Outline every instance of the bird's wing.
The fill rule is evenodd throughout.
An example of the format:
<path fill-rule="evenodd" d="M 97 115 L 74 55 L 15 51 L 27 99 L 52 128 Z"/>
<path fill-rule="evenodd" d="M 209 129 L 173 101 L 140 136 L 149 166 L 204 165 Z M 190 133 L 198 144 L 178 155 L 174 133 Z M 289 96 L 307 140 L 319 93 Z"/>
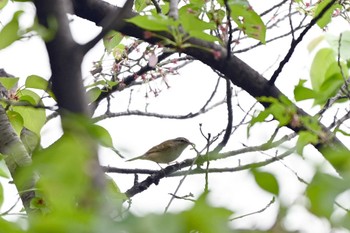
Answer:
<path fill-rule="evenodd" d="M 170 140 L 166 140 L 168 141 L 165 141 L 158 145 L 153 147 L 146 152 L 145 154 L 148 154 L 161 152 L 166 151 L 171 147 L 171 143 L 166 143 Z"/>

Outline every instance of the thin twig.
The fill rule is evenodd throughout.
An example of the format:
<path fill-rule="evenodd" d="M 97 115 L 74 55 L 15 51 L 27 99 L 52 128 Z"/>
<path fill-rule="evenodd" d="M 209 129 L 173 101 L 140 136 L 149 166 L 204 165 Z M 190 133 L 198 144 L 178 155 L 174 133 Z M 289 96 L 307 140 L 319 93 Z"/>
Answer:
<path fill-rule="evenodd" d="M 98 122 L 109 118 L 127 116 L 132 116 L 130 115 L 138 116 L 155 117 L 163 119 L 188 119 L 196 117 L 209 111 L 219 106 L 225 102 L 221 101 L 214 104 L 206 109 L 201 109 L 200 111 L 193 113 L 189 113 L 185 115 L 169 115 L 144 111 L 134 110 L 130 110 L 122 112 L 112 113 L 106 113 L 102 115 L 92 118 L 93 123 L 94 122 Z"/>
<path fill-rule="evenodd" d="M 226 10 L 226 18 L 228 25 L 229 30 L 228 32 L 229 38 L 228 36 L 227 47 L 227 60 L 229 60 L 231 56 L 231 48 L 232 36 L 233 32 L 232 32 L 231 15 L 231 11 L 230 7 L 228 3 L 228 0 L 224 0 L 224 2 Z"/>
<path fill-rule="evenodd" d="M 256 214 L 264 212 L 264 211 L 272 205 L 275 201 L 275 197 L 273 195 L 273 197 L 269 203 L 264 207 L 261 209 L 257 211 L 256 211 L 246 214 L 236 217 L 229 219 L 229 221 L 233 221 L 238 219 L 250 216 Z"/>
<path fill-rule="evenodd" d="M 337 0 L 333 0 L 327 4 L 317 16 L 313 18 L 303 31 L 301 33 L 297 39 L 292 41 L 291 46 L 288 52 L 283 60 L 281 61 L 279 66 L 275 71 L 271 77 L 269 81 L 269 84 L 272 85 L 274 84 L 277 78 L 281 72 L 283 68 L 287 63 L 291 57 L 295 50 L 295 49 L 300 42 L 301 42 L 303 38 L 310 29 L 316 24 L 318 20 L 322 18 L 322 17 L 332 6 Z"/>

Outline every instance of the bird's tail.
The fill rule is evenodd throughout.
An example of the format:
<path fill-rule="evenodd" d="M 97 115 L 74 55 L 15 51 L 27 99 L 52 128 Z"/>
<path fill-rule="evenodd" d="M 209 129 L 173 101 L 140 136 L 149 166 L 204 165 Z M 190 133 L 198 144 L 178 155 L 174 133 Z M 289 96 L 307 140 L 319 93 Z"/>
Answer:
<path fill-rule="evenodd" d="M 132 161 L 140 159 L 144 159 L 142 158 L 143 156 L 143 154 L 142 156 L 137 156 L 137 157 L 126 160 L 124 161 L 127 162 Z"/>

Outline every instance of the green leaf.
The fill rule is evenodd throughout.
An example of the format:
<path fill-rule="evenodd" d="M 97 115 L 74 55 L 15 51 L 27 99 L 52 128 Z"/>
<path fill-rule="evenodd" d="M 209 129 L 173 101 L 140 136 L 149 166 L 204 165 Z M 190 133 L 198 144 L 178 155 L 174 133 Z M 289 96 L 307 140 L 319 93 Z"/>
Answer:
<path fill-rule="evenodd" d="M 9 110 L 6 112 L 9 120 L 12 126 L 17 134 L 18 135 L 20 135 L 22 128 L 23 130 L 24 121 L 22 116 L 17 112 L 10 110 Z"/>
<path fill-rule="evenodd" d="M 208 204 L 207 198 L 207 194 L 202 194 L 195 203 L 195 205 L 190 210 L 180 213 L 186 227 L 186 231 L 177 231 L 180 232 L 197 232 L 216 233 L 220 232 L 221 233 L 227 233 L 232 232 L 228 225 L 228 218 L 234 213 L 226 208 L 220 207 L 214 207 Z"/>
<path fill-rule="evenodd" d="M 111 199 L 111 203 L 115 203 L 119 209 L 124 201 L 125 200 L 129 198 L 122 192 L 121 191 L 116 183 L 112 178 L 107 175 L 105 176 L 106 178 L 107 189 L 109 192 L 109 196 L 107 196 Z"/>
<path fill-rule="evenodd" d="M 23 128 L 20 135 L 20 138 L 22 142 L 29 154 L 32 154 L 34 150 L 38 148 L 40 145 L 40 137 L 35 133 L 31 131 L 26 128 Z"/>
<path fill-rule="evenodd" d="M 264 122 L 266 118 L 270 115 L 272 114 L 270 113 L 269 109 L 266 109 L 262 111 L 256 116 L 253 116 L 250 122 L 248 127 L 247 128 L 247 134 L 249 138 L 250 133 L 250 129 L 257 123 L 262 122 Z"/>
<path fill-rule="evenodd" d="M 149 5 L 148 1 L 146 0 L 135 0 L 135 9 L 137 12 L 141 12 L 145 7 Z"/>
<path fill-rule="evenodd" d="M 18 34 L 19 28 L 19 24 L 18 20 L 19 16 L 24 12 L 22 11 L 18 11 L 14 13 L 13 17 L 9 23 L 4 26 L 0 32 L 0 39 L 1 37 L 0 44 L 0 49 L 6 48 L 7 47 L 20 38 L 20 35 Z"/>
<path fill-rule="evenodd" d="M 0 77 L 0 83 L 8 90 L 9 90 L 16 86 L 18 82 L 19 78 L 9 77 L 11 78 L 7 77 Z"/>
<path fill-rule="evenodd" d="M 0 177 L 2 177 L 8 179 L 10 178 L 10 176 L 7 171 L 9 170 L 6 169 L 6 165 L 4 163 L 0 163 Z M 3 159 L 4 155 L 3 156 L 0 152 L 0 161 Z M 0 205 L 1 207 L 1 202 Z"/>
<path fill-rule="evenodd" d="M 0 209 L 2 205 L 4 200 L 4 192 L 2 184 L 0 182 Z"/>
<path fill-rule="evenodd" d="M 332 5 L 317 22 L 317 24 L 320 28 L 324 28 L 327 24 L 331 22 L 333 11 L 338 8 L 341 9 L 342 7 L 340 4 L 336 3 Z M 320 2 L 319 3 L 314 13 L 314 17 L 318 16 L 320 13 L 332 0 L 324 0 Z"/>
<path fill-rule="evenodd" d="M 89 99 L 89 103 L 91 103 L 95 101 L 100 95 L 101 93 L 101 89 L 97 87 L 96 87 L 89 89 L 87 93 L 87 95 Z"/>
<path fill-rule="evenodd" d="M 337 148 L 337 150 L 326 148 L 328 149 L 324 149 L 322 152 L 325 156 L 331 165 L 338 171 L 342 171 L 342 175 L 346 174 L 350 174 L 350 154 L 348 150 L 346 149 L 341 148 Z"/>
<path fill-rule="evenodd" d="M 329 98 L 335 96 L 335 95 L 339 90 L 343 83 L 344 83 L 345 77 L 348 77 L 348 70 L 346 64 L 342 62 L 340 63 L 342 68 L 342 70 L 340 70 L 339 65 L 337 61 L 332 62 L 334 63 L 329 64 L 328 68 L 325 73 L 324 75 L 324 79 L 322 83 L 320 83 L 319 91 L 317 92 L 316 93 L 314 105 L 318 105 L 316 104 L 322 105 L 326 103 Z"/>
<path fill-rule="evenodd" d="M 297 86 L 295 86 L 294 91 L 294 97 L 296 101 L 300 101 L 308 99 L 312 99 L 315 98 L 316 95 L 314 91 L 310 89 L 303 86 L 303 84 L 307 81 L 305 80 L 300 80 Z"/>
<path fill-rule="evenodd" d="M 2 9 L 7 5 L 8 1 L 9 0 L 0 0 L 0 11 Z"/>
<path fill-rule="evenodd" d="M 15 111 L 19 113 L 23 119 L 23 126 L 37 134 L 39 137 L 40 135 L 40 131 L 46 121 L 46 117 L 45 110 L 41 108 L 35 108 L 28 106 L 13 106 L 13 111 Z M 41 104 L 41 100 L 40 97 L 34 92 L 26 89 L 19 92 L 19 94 L 20 100 L 24 100 L 28 101 L 32 104 L 36 105 Z"/>
<path fill-rule="evenodd" d="M 2 233 L 3 232 L 10 233 L 8 232 L 15 233 L 22 233 L 29 232 L 26 230 L 22 230 L 18 223 L 19 222 L 11 221 L 7 221 L 3 218 L 0 218 L 0 224 Z"/>
<path fill-rule="evenodd" d="M 122 222 L 118 223 L 118 229 L 120 232 L 141 233 L 169 233 L 190 232 L 186 231 L 186 227 L 183 222 L 181 216 L 175 214 L 167 213 L 165 214 L 148 214 L 142 217 L 138 217 L 130 215 Z"/>
<path fill-rule="evenodd" d="M 204 32 L 196 31 L 190 31 L 189 34 L 192 37 L 198 38 L 209 42 L 214 42 L 219 41 L 219 38 L 215 36 L 208 34 Z"/>
<path fill-rule="evenodd" d="M 58 23 L 55 17 L 50 16 L 48 17 L 47 18 L 47 26 L 45 26 L 39 23 L 38 20 L 34 19 L 34 22 L 31 28 L 27 29 L 29 30 L 36 31 L 41 38 L 46 41 L 51 41 L 55 36 L 58 29 Z"/>
<path fill-rule="evenodd" d="M 307 47 L 308 51 L 311 52 L 325 39 L 325 36 L 323 35 L 321 35 L 317 37 L 312 40 L 309 43 Z"/>
<path fill-rule="evenodd" d="M 313 90 L 318 91 L 320 90 L 320 88 L 326 77 L 325 75 L 330 66 L 335 62 L 336 62 L 335 57 L 334 51 L 332 49 L 328 48 L 324 48 L 320 50 L 319 50 L 315 56 L 311 66 L 310 72 L 311 82 Z"/>
<path fill-rule="evenodd" d="M 301 156 L 303 154 L 303 150 L 305 146 L 311 143 L 315 143 L 314 144 L 318 142 L 318 136 L 311 132 L 307 131 L 301 131 L 298 133 L 299 135 L 297 142 L 296 149 L 297 147 L 297 154 L 298 152 Z"/>
<path fill-rule="evenodd" d="M 326 40 L 337 55 L 338 55 L 338 51 L 340 51 L 340 57 L 344 60 L 349 60 L 350 58 L 350 31 L 346 31 L 341 33 L 341 41 L 339 41 L 339 39 L 340 35 L 335 36 L 330 34 L 326 34 L 325 37 Z"/>
<path fill-rule="evenodd" d="M 158 15 L 160 14 L 156 15 L 151 15 L 137 16 L 127 20 L 127 21 L 136 25 L 144 29 L 152 31 L 166 31 L 170 32 L 169 30 L 169 26 L 176 26 L 179 24 L 172 19 L 164 15 Z"/>
<path fill-rule="evenodd" d="M 104 36 L 103 41 L 105 47 L 108 53 L 110 53 L 114 48 L 115 47 L 121 42 L 124 37 L 122 34 L 116 31 L 110 31 Z"/>
<path fill-rule="evenodd" d="M 25 87 L 28 88 L 33 88 L 42 90 L 47 91 L 48 89 L 48 81 L 41 77 L 36 75 L 32 75 L 28 76 L 25 82 Z"/>
<path fill-rule="evenodd" d="M 254 177 L 256 182 L 259 186 L 261 188 L 266 191 L 271 193 L 275 195 L 278 195 L 279 193 L 279 186 L 276 177 L 270 173 L 257 170 L 258 169 L 252 169 L 252 173 Z"/>
<path fill-rule="evenodd" d="M 251 8 L 250 4 L 246 1 L 240 0 L 242 1 L 229 1 L 229 5 L 231 8 L 231 16 L 234 21 L 238 26 L 247 36 L 258 40 L 262 43 L 265 44 L 266 27 L 264 23 L 258 14 Z"/>
<path fill-rule="evenodd" d="M 209 10 L 207 13 L 207 17 L 208 17 L 210 21 L 215 22 L 217 24 L 221 24 L 221 23 L 223 20 L 225 16 L 225 11 L 221 9 L 212 9 L 214 10 Z"/>
<path fill-rule="evenodd" d="M 77 200 L 85 195 L 88 188 L 88 174 L 81 169 L 87 168 L 91 157 L 91 141 L 80 132 L 70 132 L 64 134 L 54 143 L 48 147 L 42 150 L 35 151 L 33 157 L 33 167 L 27 169 L 33 169 L 40 174 L 40 178 L 37 184 L 48 206 L 56 211 L 63 213 L 67 213 L 75 210 L 75 205 Z M 28 172 L 34 172 L 29 170 L 28 170 Z M 23 177 L 27 175 L 24 173 Z"/>
<path fill-rule="evenodd" d="M 319 92 L 318 91 L 317 95 L 315 99 L 314 105 L 321 105 L 325 104 L 328 100 L 330 98 L 334 96 L 338 91 L 344 82 L 344 80 L 341 75 L 340 72 L 339 74 L 333 75 L 333 78 L 326 80 L 322 85 Z"/>
<path fill-rule="evenodd" d="M 102 145 L 106 147 L 114 148 L 113 147 L 113 142 L 111 137 L 108 131 L 104 128 L 102 126 L 96 125 L 92 124 L 94 125 L 90 125 L 90 126 L 88 129 L 89 133 Z"/>
<path fill-rule="evenodd" d="M 192 37 L 200 38 L 201 39 L 212 42 L 218 41 L 218 38 L 214 36 L 208 34 L 203 31 L 208 30 L 212 30 L 216 28 L 216 27 L 215 23 L 211 22 L 209 22 L 209 23 L 199 19 L 196 15 L 192 14 L 186 13 L 182 15 L 180 15 L 179 20 L 181 24 L 187 33 Z"/>
<path fill-rule="evenodd" d="M 334 210 L 335 198 L 341 193 L 347 189 L 349 189 L 349 183 L 342 179 L 332 176 L 328 174 L 317 172 L 310 184 L 307 186 L 306 195 L 310 201 L 310 208 L 311 212 L 318 216 L 330 218 Z"/>

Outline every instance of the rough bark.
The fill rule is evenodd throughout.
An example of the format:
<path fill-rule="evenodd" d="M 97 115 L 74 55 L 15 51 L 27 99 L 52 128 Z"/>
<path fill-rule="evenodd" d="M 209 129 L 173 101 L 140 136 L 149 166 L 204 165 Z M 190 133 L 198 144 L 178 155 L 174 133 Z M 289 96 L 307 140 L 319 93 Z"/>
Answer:
<path fill-rule="evenodd" d="M 34 184 L 34 177 L 29 177 L 24 181 L 22 176 L 20 180 L 18 178 L 19 174 L 23 169 L 31 164 L 31 159 L 26 149 L 16 133 L 12 127 L 11 123 L 10 123 L 4 108 L 0 104 L 0 130 L 1 134 L 0 139 L 0 152 L 4 157 L 5 163 L 11 174 L 11 176 L 18 191 L 23 204 L 28 214 L 32 211 L 29 207 L 30 205 L 30 201 L 35 195 L 33 190 Z"/>

